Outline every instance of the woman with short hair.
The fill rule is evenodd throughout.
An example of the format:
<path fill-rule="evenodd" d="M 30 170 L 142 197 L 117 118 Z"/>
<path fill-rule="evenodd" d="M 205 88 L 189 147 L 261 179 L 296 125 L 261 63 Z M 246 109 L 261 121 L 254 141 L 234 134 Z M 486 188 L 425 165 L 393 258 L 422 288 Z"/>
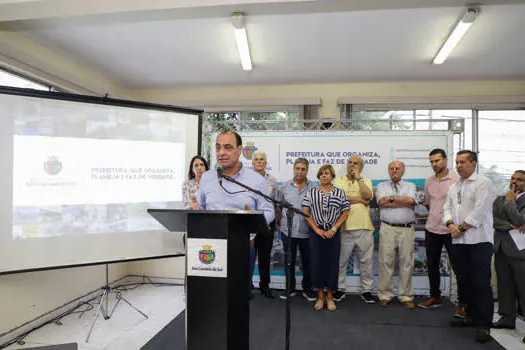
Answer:
<path fill-rule="evenodd" d="M 317 177 L 320 181 L 320 185 L 309 190 L 302 203 L 304 213 L 311 214 L 307 221 L 312 230 L 310 239 L 311 249 L 312 287 L 318 289 L 317 299 L 314 307 L 317 311 L 323 309 L 326 300 L 328 310 L 335 311 L 336 307 L 332 293 L 337 290 L 340 248 L 341 243 L 339 229 L 347 219 L 350 208 L 346 195 L 344 191 L 331 185 L 336 175 L 332 165 L 324 165 L 318 170 Z"/>

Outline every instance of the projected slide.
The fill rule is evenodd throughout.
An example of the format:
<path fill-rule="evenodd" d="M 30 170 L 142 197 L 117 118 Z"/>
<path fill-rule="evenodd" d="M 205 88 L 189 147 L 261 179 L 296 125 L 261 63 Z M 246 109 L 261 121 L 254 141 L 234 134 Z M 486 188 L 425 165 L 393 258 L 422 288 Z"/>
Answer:
<path fill-rule="evenodd" d="M 185 117 L 174 113 L 82 104 L 74 104 L 63 101 L 41 101 L 32 99 L 14 112 L 13 159 L 13 218 L 12 233 L 14 239 L 151 231 L 163 228 L 145 212 L 149 208 L 167 208 L 174 203 L 182 201 L 181 185 L 185 177 L 185 167 L 187 156 L 187 121 Z"/>
<path fill-rule="evenodd" d="M 13 238 L 44 237 L 75 234 L 141 231 L 158 228 L 148 216 L 144 216 L 144 210 L 153 203 L 157 203 L 156 207 L 165 207 L 164 203 L 182 200 L 180 187 L 184 177 L 183 168 L 173 166 L 185 158 L 185 145 L 178 143 L 50 137 L 43 136 L 18 136 L 14 137 L 13 205 L 14 209 Z"/>

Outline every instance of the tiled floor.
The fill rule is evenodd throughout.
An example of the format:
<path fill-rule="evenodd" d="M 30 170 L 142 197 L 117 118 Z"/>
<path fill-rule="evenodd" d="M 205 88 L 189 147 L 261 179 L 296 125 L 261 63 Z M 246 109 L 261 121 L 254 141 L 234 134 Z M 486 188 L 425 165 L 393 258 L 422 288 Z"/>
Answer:
<path fill-rule="evenodd" d="M 22 349 L 40 346 L 76 342 L 81 350 L 138 350 L 184 309 L 184 290 L 182 286 L 166 286 L 158 287 L 151 285 L 143 285 L 138 288 L 124 292 L 123 296 L 135 306 L 148 315 L 148 320 L 123 302 L 119 304 L 114 314 L 109 320 L 105 320 L 101 317 L 97 320 L 89 342 L 85 342 L 95 309 L 86 313 L 80 319 L 77 314 L 64 317 L 62 326 L 54 325 L 48 325 L 27 336 L 25 345 L 11 345 L 5 349 Z M 517 320 L 517 330 L 493 330 L 491 335 L 508 350 L 525 350 L 525 344 L 521 341 L 525 335 L 525 322 Z M 115 303 L 115 299 L 113 295 L 110 301 L 110 311 Z"/>
<path fill-rule="evenodd" d="M 97 305 L 92 311 L 86 312 L 80 319 L 78 314 L 71 315 L 62 319 L 63 326 L 51 324 L 35 331 L 27 336 L 24 340 L 26 344 L 22 346 L 14 344 L 5 349 L 23 349 L 47 345 L 70 343 L 76 342 L 81 350 L 130 350 L 139 349 L 145 344 L 178 314 L 184 309 L 184 288 L 180 286 L 162 286 L 144 285 L 134 289 L 121 293 L 128 301 L 147 315 L 148 320 L 125 303 L 121 301 L 110 319 L 105 321 L 101 315 L 97 320 L 90 338 L 89 342 L 85 342 Z M 109 300 L 110 312 L 117 301 L 112 293 Z"/>

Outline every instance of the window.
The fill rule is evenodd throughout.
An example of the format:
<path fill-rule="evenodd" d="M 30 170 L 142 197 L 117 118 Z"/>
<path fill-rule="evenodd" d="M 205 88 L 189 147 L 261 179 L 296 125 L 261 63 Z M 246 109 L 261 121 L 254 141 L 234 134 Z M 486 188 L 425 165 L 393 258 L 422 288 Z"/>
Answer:
<path fill-rule="evenodd" d="M 0 69 L 0 85 L 5 86 L 34 89 L 38 90 L 51 91 L 51 87 L 43 85 L 22 77 L 8 72 Z"/>
<path fill-rule="evenodd" d="M 502 195 L 508 191 L 510 178 L 515 170 L 525 170 L 525 144 L 523 141 L 523 129 L 525 126 L 525 111 L 479 111 L 478 115 L 479 127 L 479 171 L 483 174 L 491 179 L 495 186 L 495 190 L 498 195 Z"/>
<path fill-rule="evenodd" d="M 207 132 L 211 132 L 227 130 L 248 131 L 284 130 L 295 130 L 299 129 L 297 121 L 299 118 L 299 111 L 244 111 L 242 112 L 231 112 L 209 113 L 205 115 L 205 121 L 207 121 Z"/>

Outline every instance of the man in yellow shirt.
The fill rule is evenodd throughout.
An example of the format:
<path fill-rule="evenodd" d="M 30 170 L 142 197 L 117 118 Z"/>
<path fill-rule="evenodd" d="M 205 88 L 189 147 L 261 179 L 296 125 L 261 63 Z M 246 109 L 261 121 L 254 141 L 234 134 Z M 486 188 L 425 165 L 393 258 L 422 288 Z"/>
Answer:
<path fill-rule="evenodd" d="M 372 184 L 371 180 L 360 176 L 364 166 L 363 160 L 360 156 L 354 155 L 348 159 L 346 175 L 335 180 L 333 185 L 343 190 L 346 194 L 351 207 L 348 218 L 343 225 L 341 229 L 341 247 L 339 269 L 338 290 L 334 295 L 335 301 L 340 301 L 345 297 L 347 264 L 354 249 L 356 247 L 360 264 L 361 296 L 364 302 L 372 304 L 375 300 L 372 294 L 374 278 L 373 269 L 373 256 L 374 240 L 373 236 L 374 228 L 371 220 L 369 204 L 373 197 Z"/>

